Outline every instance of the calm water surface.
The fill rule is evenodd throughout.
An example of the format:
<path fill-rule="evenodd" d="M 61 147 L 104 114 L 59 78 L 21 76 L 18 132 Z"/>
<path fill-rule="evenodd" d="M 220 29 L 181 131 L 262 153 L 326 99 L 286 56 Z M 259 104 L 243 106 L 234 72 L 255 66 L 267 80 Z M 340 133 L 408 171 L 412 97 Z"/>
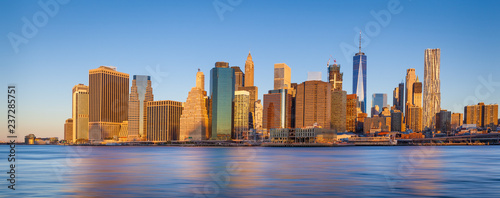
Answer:
<path fill-rule="evenodd" d="M 83 196 L 102 197 L 258 197 L 269 196 L 288 197 L 292 196 L 343 197 L 357 197 L 361 196 L 380 197 L 421 197 L 425 196 L 438 197 L 500 197 L 500 146 L 403 147 L 285 148 L 222 148 L 200 147 L 193 148 L 171 147 L 110 147 L 32 146 L 17 145 L 17 184 L 14 192 L 7 188 L 6 178 L 8 146 L 2 145 L 0 149 L 1 156 L 5 156 L 0 162 L 0 169 L 3 173 L 0 190 L 0 196 L 11 195 L 22 197 L 79 197 Z"/>

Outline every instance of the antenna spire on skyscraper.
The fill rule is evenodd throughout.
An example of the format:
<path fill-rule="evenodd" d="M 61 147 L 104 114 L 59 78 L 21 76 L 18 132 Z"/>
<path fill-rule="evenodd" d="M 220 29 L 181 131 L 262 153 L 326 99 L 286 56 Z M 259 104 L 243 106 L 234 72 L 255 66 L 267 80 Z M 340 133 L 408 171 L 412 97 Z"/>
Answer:
<path fill-rule="evenodd" d="M 362 39 L 361 35 L 361 31 L 360 30 L 359 41 L 359 53 L 361 53 L 361 37 Z"/>

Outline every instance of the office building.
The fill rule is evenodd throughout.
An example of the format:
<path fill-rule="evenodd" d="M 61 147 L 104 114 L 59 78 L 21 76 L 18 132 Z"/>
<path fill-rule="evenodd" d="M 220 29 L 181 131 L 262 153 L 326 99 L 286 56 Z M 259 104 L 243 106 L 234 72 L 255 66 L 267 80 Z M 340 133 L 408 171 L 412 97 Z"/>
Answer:
<path fill-rule="evenodd" d="M 451 116 L 451 129 L 454 130 L 463 125 L 463 114 L 461 113 L 452 113 Z"/>
<path fill-rule="evenodd" d="M 187 141 L 191 140 L 195 141 L 202 140 L 207 140 L 209 137 L 209 120 L 207 104 L 208 100 L 204 85 L 205 78 L 203 73 L 199 69 L 196 75 L 196 86 L 192 88 L 188 95 L 186 102 L 185 101 L 184 106 L 180 120 L 180 135 L 179 140 L 183 141 Z"/>
<path fill-rule="evenodd" d="M 245 75 L 242 70 L 241 70 L 239 66 L 232 66 L 231 68 L 234 70 L 235 74 L 235 91 L 239 90 L 239 88 L 244 86 L 244 82 Z"/>
<path fill-rule="evenodd" d="M 155 100 L 154 99 L 153 93 L 151 85 L 151 77 L 146 75 L 134 75 L 133 77 L 131 89 L 130 94 L 128 114 L 128 139 L 132 141 L 135 140 L 146 140 L 147 132 L 147 117 L 146 113 L 147 111 L 146 106 L 147 102 Z"/>
<path fill-rule="evenodd" d="M 349 94 L 347 95 L 346 96 L 346 131 L 350 132 L 354 132 L 356 131 L 357 113 L 357 105 L 358 101 L 357 96 L 356 94 Z"/>
<path fill-rule="evenodd" d="M 346 122 L 347 112 L 347 92 L 345 91 L 332 91 L 331 94 L 331 129 L 336 131 L 339 132 L 345 132 L 346 130 L 346 126 L 347 120 Z"/>
<path fill-rule="evenodd" d="M 289 94 L 289 89 L 281 89 L 279 90 L 269 90 L 268 94 L 264 94 L 263 99 L 264 99 L 263 114 L 263 128 L 267 129 L 278 128 L 293 128 L 292 123 L 292 94 Z"/>
<path fill-rule="evenodd" d="M 105 139 L 116 139 L 119 135 L 122 122 L 128 120 L 129 88 L 129 74 L 118 72 L 115 67 L 100 66 L 99 68 L 89 70 L 89 140 L 95 140 L 99 141 Z"/>
<path fill-rule="evenodd" d="M 413 85 L 416 81 L 416 76 L 414 67 L 409 69 L 407 69 L 406 79 L 405 86 L 406 84 L 405 97 L 405 114 L 408 114 L 408 106 L 412 106 L 414 105 L 413 98 L 414 98 L 413 95 L 414 94 L 413 89 Z"/>
<path fill-rule="evenodd" d="M 73 120 L 74 119 L 70 118 L 66 120 L 64 126 L 64 140 L 69 143 L 70 142 L 74 142 L 73 133 Z M 26 141 L 25 142 L 26 144 Z"/>
<path fill-rule="evenodd" d="M 182 102 L 166 100 L 161 101 L 151 101 L 147 102 L 147 140 L 150 141 L 162 141 L 162 142 L 174 140 L 179 140 L 180 132 L 180 120 L 183 108 Z"/>
<path fill-rule="evenodd" d="M 436 114 L 436 126 L 435 130 L 445 134 L 449 135 L 452 129 L 451 126 L 451 113 L 450 111 L 442 110 L 440 112 Z"/>
<path fill-rule="evenodd" d="M 395 110 L 391 112 L 391 130 L 394 131 L 400 132 L 405 131 L 403 117 L 404 119 L 403 113 L 399 110 Z"/>
<path fill-rule="evenodd" d="M 229 64 L 226 62 L 216 62 L 215 67 L 211 69 L 210 77 L 210 81 L 211 115 L 212 124 L 211 135 L 211 139 L 223 140 L 227 140 L 231 139 L 231 135 L 233 131 L 233 106 L 235 87 L 235 73 L 233 68 L 229 68 Z"/>
<path fill-rule="evenodd" d="M 249 130 L 249 109 L 250 93 L 247 91 L 237 91 L 235 92 L 234 103 L 234 130 L 233 139 L 247 139 Z"/>
<path fill-rule="evenodd" d="M 406 123 L 407 127 L 413 131 L 414 132 L 421 132 L 423 129 L 423 112 L 422 107 L 416 107 L 411 105 L 408 107 L 408 112 L 407 116 L 408 122 Z"/>
<path fill-rule="evenodd" d="M 274 65 L 274 90 L 286 89 L 290 89 L 291 87 L 291 68 L 287 65 L 284 63 L 278 63 Z"/>
<path fill-rule="evenodd" d="M 263 106 L 261 100 L 257 100 L 255 103 L 255 109 L 254 124 L 254 129 L 258 130 L 262 130 L 263 128 Z"/>
<path fill-rule="evenodd" d="M 372 107 L 378 106 L 379 108 L 379 112 L 385 107 L 387 106 L 387 94 L 380 93 L 376 93 L 372 95 Z M 372 116 L 374 115 L 373 113 Z"/>
<path fill-rule="evenodd" d="M 332 86 L 332 90 L 341 91 L 342 89 L 343 77 L 343 73 L 340 72 L 340 67 L 341 65 L 336 63 L 336 60 L 334 60 L 334 64 L 327 65 L 328 67 L 328 79 L 330 83 Z"/>
<path fill-rule="evenodd" d="M 413 99 L 413 105 L 417 107 L 422 107 L 422 84 L 419 80 L 417 75 L 416 82 L 413 83 L 413 95 L 412 93 Z"/>
<path fill-rule="evenodd" d="M 82 84 L 78 84 L 73 87 L 72 92 L 72 119 L 73 123 L 72 136 L 73 139 L 71 141 L 75 143 L 82 142 L 86 142 L 89 138 L 89 87 Z"/>
<path fill-rule="evenodd" d="M 367 99 L 366 95 L 367 91 L 366 92 L 367 86 L 367 57 L 365 53 L 361 52 L 361 33 L 360 31 L 359 51 L 353 58 L 353 94 L 357 94 L 358 98 L 360 104 L 358 105 L 363 113 L 366 113 L 366 105 Z"/>
<path fill-rule="evenodd" d="M 303 128 L 318 125 L 324 128 L 330 128 L 331 116 L 331 83 L 315 80 L 313 81 L 306 81 L 302 83 L 297 86 L 295 109 L 295 128 Z M 345 121 L 343 123 L 345 126 Z"/>
<path fill-rule="evenodd" d="M 464 107 L 464 118 L 465 124 L 476 124 L 477 127 L 490 128 L 496 128 L 494 127 L 498 125 L 498 104 L 485 105 L 484 103 L 479 103 L 476 105 L 471 105 Z"/>
<path fill-rule="evenodd" d="M 423 124 L 424 128 L 435 129 L 435 115 L 440 112 L 441 108 L 440 77 L 440 49 L 425 49 L 424 80 L 424 84 L 423 117 Z"/>

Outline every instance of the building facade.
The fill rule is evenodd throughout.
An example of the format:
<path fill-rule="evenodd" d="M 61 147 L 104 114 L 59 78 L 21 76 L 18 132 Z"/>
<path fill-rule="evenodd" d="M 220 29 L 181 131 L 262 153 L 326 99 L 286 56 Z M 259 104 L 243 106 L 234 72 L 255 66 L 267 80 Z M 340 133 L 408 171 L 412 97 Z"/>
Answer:
<path fill-rule="evenodd" d="M 350 132 L 354 132 L 356 131 L 357 113 L 357 105 L 358 101 L 357 96 L 356 94 L 349 94 L 347 95 L 346 96 L 346 131 Z"/>
<path fill-rule="evenodd" d="M 174 140 L 179 140 L 180 132 L 180 120 L 183 108 L 182 102 L 166 100 L 161 101 L 151 101 L 147 102 L 147 129 L 148 133 L 147 138 L 148 141 L 162 141 L 162 142 Z"/>
<path fill-rule="evenodd" d="M 146 113 L 147 111 L 146 106 L 147 102 L 155 100 L 154 99 L 153 93 L 151 85 L 151 77 L 146 75 L 134 75 L 133 77 L 131 89 L 129 102 L 128 117 L 128 140 L 146 140 L 147 132 L 147 117 Z"/>
<path fill-rule="evenodd" d="M 451 116 L 451 126 L 452 130 L 454 130 L 463 125 L 463 114 L 461 113 L 452 113 Z"/>
<path fill-rule="evenodd" d="M 73 120 L 74 119 L 70 118 L 66 120 L 64 126 L 64 140 L 69 143 L 70 142 L 74 142 L 73 133 Z"/>
<path fill-rule="evenodd" d="M 346 125 L 347 121 L 346 117 L 347 113 L 347 92 L 345 91 L 332 91 L 331 94 L 331 126 L 330 128 L 338 132 L 345 132 L 346 130 Z"/>
<path fill-rule="evenodd" d="M 204 86 L 204 74 L 199 69 L 196 75 L 196 86 L 192 88 L 189 93 L 183 108 L 180 120 L 180 135 L 179 140 L 183 141 L 190 140 L 196 141 L 199 140 L 207 140 L 209 137 L 209 120 L 207 104 L 208 100 L 206 94 L 207 96 Z"/>
<path fill-rule="evenodd" d="M 452 129 L 451 124 L 451 113 L 450 111 L 442 110 L 440 112 L 436 114 L 436 126 L 435 130 L 445 134 L 449 135 Z"/>
<path fill-rule="evenodd" d="M 284 63 L 278 63 L 274 65 L 274 90 L 286 89 L 290 89 L 291 87 L 291 68 L 287 65 Z"/>
<path fill-rule="evenodd" d="M 342 90 L 343 77 L 343 73 L 340 72 L 340 64 L 338 64 L 337 65 L 336 60 L 334 60 L 334 64 L 327 65 L 328 67 L 328 79 L 332 87 L 332 90 L 334 90 L 338 91 Z"/>
<path fill-rule="evenodd" d="M 230 67 L 234 70 L 235 76 L 235 91 L 239 90 L 239 88 L 244 86 L 245 79 L 245 75 L 239 66 L 234 66 Z"/>
<path fill-rule="evenodd" d="M 407 116 L 408 122 L 406 123 L 408 128 L 412 130 L 414 132 L 421 132 L 423 129 L 423 112 L 422 107 L 409 106 L 408 109 L 409 112 L 408 112 Z"/>
<path fill-rule="evenodd" d="M 118 72 L 115 67 L 102 66 L 96 69 L 89 70 L 89 140 L 95 140 L 112 139 L 118 137 L 122 122 L 128 120 L 129 85 L 129 74 Z"/>
<path fill-rule="evenodd" d="M 72 137 L 72 142 L 76 143 L 79 141 L 87 141 L 89 138 L 89 87 L 82 84 L 78 84 L 73 87 L 72 92 L 72 118 L 73 122 Z"/>
<path fill-rule="evenodd" d="M 305 81 L 297 86 L 295 109 L 295 128 L 303 128 L 313 126 L 316 124 L 324 128 L 330 129 L 331 117 L 331 84 L 327 82 L 319 81 Z"/>
<path fill-rule="evenodd" d="M 360 34 L 359 52 L 354 55 L 353 60 L 353 94 L 357 94 L 359 101 L 360 104 L 358 105 L 363 113 L 367 113 L 366 106 L 367 99 L 366 95 L 367 91 L 366 92 L 367 86 L 367 57 L 365 53 L 361 52 L 361 31 Z"/>
<path fill-rule="evenodd" d="M 212 139 L 225 140 L 230 140 L 233 130 L 233 104 L 235 88 L 235 74 L 233 69 L 229 67 L 229 63 L 225 62 L 216 62 L 215 67 L 211 69 L 210 80 L 211 116 L 212 127 L 211 132 Z"/>
<path fill-rule="evenodd" d="M 435 115 L 440 112 L 441 108 L 440 78 L 440 49 L 425 49 L 424 76 L 424 88 L 423 111 L 423 124 L 424 128 L 434 129 L 436 124 L 435 123 Z"/>
<path fill-rule="evenodd" d="M 237 91 L 235 92 L 234 103 L 234 130 L 233 139 L 247 139 L 249 130 L 249 123 L 250 93 L 247 91 Z"/>
<path fill-rule="evenodd" d="M 263 105 L 260 99 L 255 102 L 255 108 L 254 125 L 254 129 L 258 130 L 262 130 L 263 128 Z"/>
<path fill-rule="evenodd" d="M 263 119 L 263 128 L 267 129 L 278 128 L 293 128 L 292 123 L 292 94 L 289 94 L 289 89 L 282 89 L 280 90 L 269 90 L 268 94 L 264 94 Z"/>

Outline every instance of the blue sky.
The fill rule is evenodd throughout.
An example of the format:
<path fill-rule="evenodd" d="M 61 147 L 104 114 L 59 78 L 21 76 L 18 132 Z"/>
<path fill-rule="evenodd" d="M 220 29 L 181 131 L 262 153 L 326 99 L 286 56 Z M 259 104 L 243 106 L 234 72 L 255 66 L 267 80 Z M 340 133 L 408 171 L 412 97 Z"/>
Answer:
<path fill-rule="evenodd" d="M 326 64 L 331 54 L 342 65 L 341 69 L 344 74 L 344 90 L 351 94 L 352 88 L 352 53 L 343 51 L 341 46 L 350 46 L 357 50 L 357 38 L 360 30 L 367 33 L 363 40 L 363 50 L 368 58 L 368 106 L 371 106 L 371 93 L 388 93 L 388 103 L 392 105 L 392 91 L 405 77 L 406 69 L 415 68 L 418 75 L 423 82 L 424 50 L 428 48 L 441 48 L 441 78 L 442 108 L 462 113 L 464 105 L 482 101 L 486 103 L 499 103 L 500 97 L 499 61 L 500 27 L 497 21 L 500 17 L 497 9 L 500 3 L 496 1 L 420 1 L 399 0 L 398 13 L 391 13 L 391 17 L 387 24 L 382 25 L 371 13 L 389 12 L 392 1 L 258 1 L 254 0 L 228 1 L 79 1 L 73 0 L 63 5 L 58 3 L 59 9 L 49 14 L 35 1 L 1 1 L 0 12 L 0 66 L 2 70 L 0 78 L 0 87 L 4 87 L 0 103 L 6 104 L 6 86 L 12 82 L 18 86 L 18 135 L 23 136 L 29 133 L 44 137 L 55 136 L 62 138 L 64 121 L 71 116 L 71 88 L 78 83 L 88 84 L 88 70 L 104 65 L 116 66 L 118 70 L 132 75 L 141 74 L 151 75 L 150 71 L 158 69 L 162 75 L 153 79 L 155 100 L 168 100 L 185 101 L 190 88 L 195 86 L 195 74 L 199 67 L 207 76 L 216 61 L 227 61 L 232 66 L 243 66 L 250 49 L 255 65 L 255 83 L 259 88 L 259 98 L 273 87 L 273 64 L 284 62 L 292 68 L 292 81 L 299 83 L 307 80 L 307 72 L 320 71 L 326 81 Z M 28 43 L 19 44 L 17 54 L 8 37 L 13 34 L 24 37 Z M 27 36 L 23 34 L 24 18 L 34 25 L 38 24 L 37 32 Z M 228 9 L 223 12 L 216 10 L 214 2 L 221 8 Z M 8 120 L 5 113 L 0 115 L 0 120 Z M 6 134 L 6 126 L 0 128 L 1 134 Z M 6 111 L 6 105 L 0 105 L 0 110 Z"/>

